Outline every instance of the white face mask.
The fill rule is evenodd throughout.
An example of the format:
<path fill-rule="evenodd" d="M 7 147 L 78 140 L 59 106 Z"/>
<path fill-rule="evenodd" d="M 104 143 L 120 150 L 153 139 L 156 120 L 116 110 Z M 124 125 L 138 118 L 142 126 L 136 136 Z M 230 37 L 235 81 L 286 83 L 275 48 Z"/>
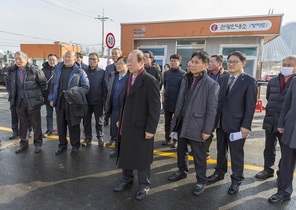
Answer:
<path fill-rule="evenodd" d="M 293 71 L 294 67 L 282 67 L 280 70 L 281 74 L 284 76 L 289 76 L 293 74 Z"/>

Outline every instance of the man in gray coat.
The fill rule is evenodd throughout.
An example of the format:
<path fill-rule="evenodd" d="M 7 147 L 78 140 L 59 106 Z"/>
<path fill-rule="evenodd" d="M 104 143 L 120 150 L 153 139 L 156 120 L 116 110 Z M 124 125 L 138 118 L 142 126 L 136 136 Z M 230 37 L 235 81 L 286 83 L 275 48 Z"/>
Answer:
<path fill-rule="evenodd" d="M 168 177 L 168 181 L 177 181 L 181 179 L 186 178 L 189 171 L 188 162 L 188 144 L 190 144 L 194 159 L 197 181 L 197 183 L 194 188 L 193 194 L 198 196 L 203 192 L 207 182 L 206 169 L 206 157 L 204 149 L 204 144 L 211 134 L 214 126 L 218 101 L 219 84 L 208 76 L 206 71 L 209 61 L 209 54 L 203 51 L 197 51 L 192 54 L 191 59 L 190 72 L 185 75 L 182 81 L 178 97 L 174 116 L 172 122 L 172 130 L 178 133 L 178 145 L 177 149 L 178 163 L 178 168 L 179 170 Z"/>
<path fill-rule="evenodd" d="M 150 166 L 153 161 L 154 135 L 155 135 L 160 114 L 160 102 L 159 83 L 154 77 L 146 72 L 144 68 L 143 52 L 139 50 L 134 50 L 129 54 L 127 63 L 130 74 L 125 93 L 119 121 L 118 152 L 118 167 L 123 169 L 123 179 L 112 189 L 116 192 L 119 192 L 130 186 L 133 182 L 134 177 L 133 172 L 134 169 L 138 170 L 138 174 L 139 188 L 136 194 L 136 200 L 142 200 L 147 196 L 150 188 Z"/>
<path fill-rule="evenodd" d="M 295 170 L 296 158 L 296 134 L 295 130 L 296 114 L 296 77 L 294 77 L 291 82 L 288 92 L 286 96 L 280 116 L 278 124 L 278 131 L 282 134 L 281 143 L 281 158 L 277 183 L 278 187 L 277 193 L 271 196 L 268 200 L 269 202 L 274 204 L 289 200 L 293 191 L 293 184 L 292 186 L 293 179 L 293 175 Z M 295 63 L 293 66 L 289 66 L 294 73 L 296 69 Z"/>

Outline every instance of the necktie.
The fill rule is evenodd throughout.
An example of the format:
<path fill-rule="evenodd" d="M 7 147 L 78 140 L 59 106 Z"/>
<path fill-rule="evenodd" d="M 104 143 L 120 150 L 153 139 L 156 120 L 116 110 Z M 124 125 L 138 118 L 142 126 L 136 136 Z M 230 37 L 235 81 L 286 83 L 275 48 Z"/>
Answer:
<path fill-rule="evenodd" d="M 23 86 L 24 79 L 24 69 L 22 69 L 21 68 L 19 77 L 20 81 L 20 85 L 21 83 Z"/>
<path fill-rule="evenodd" d="M 133 85 L 136 77 L 134 76 L 132 76 L 131 86 L 132 85 Z"/>
<path fill-rule="evenodd" d="M 232 76 L 230 78 L 229 84 L 228 82 L 227 92 L 227 94 L 230 90 L 234 82 L 235 78 L 236 77 Z"/>

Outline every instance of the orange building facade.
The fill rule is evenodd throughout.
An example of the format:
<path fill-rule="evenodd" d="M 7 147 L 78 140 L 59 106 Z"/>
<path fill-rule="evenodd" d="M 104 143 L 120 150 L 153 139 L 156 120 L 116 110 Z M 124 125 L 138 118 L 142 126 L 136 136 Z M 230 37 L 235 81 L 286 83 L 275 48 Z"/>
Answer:
<path fill-rule="evenodd" d="M 124 56 L 128 55 L 133 49 L 150 50 L 153 52 L 157 63 L 162 66 L 169 62 L 169 56 L 176 53 L 180 54 L 183 57 L 182 64 L 184 70 L 186 68 L 186 64 L 194 51 L 201 50 L 207 51 L 210 55 L 217 54 L 222 54 L 225 60 L 230 53 L 237 50 L 241 51 L 247 55 L 247 64 L 244 71 L 258 78 L 260 68 L 263 45 L 279 35 L 282 22 L 283 13 L 278 15 L 272 15 L 226 18 L 177 21 L 156 22 L 136 23 L 121 23 L 121 48 Z"/>
<path fill-rule="evenodd" d="M 58 55 L 59 58 L 62 59 L 64 55 L 67 51 L 81 52 L 81 47 L 78 45 L 72 45 L 64 43 L 58 42 L 53 43 L 55 44 L 20 44 L 20 50 L 26 53 L 31 60 L 32 58 L 32 62 L 37 65 L 41 67 L 42 63 L 46 61 L 49 54 L 54 54 Z"/>

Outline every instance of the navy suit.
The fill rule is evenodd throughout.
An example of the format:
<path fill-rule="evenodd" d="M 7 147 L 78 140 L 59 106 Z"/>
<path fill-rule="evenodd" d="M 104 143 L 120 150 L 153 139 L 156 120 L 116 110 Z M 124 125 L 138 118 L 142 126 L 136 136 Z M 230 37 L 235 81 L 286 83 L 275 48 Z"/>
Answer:
<path fill-rule="evenodd" d="M 218 102 L 218 107 L 216 120 L 217 132 L 217 149 L 218 153 L 217 158 L 217 164 L 215 173 L 223 177 L 227 170 L 227 152 L 229 147 L 230 151 L 232 172 L 231 179 L 232 177 L 232 183 L 236 184 L 240 184 L 244 178 L 243 175 L 244 153 L 243 146 L 244 148 L 245 139 L 241 139 L 236 141 L 231 142 L 229 139 L 229 134 L 233 132 L 239 132 L 241 127 L 251 130 L 251 126 L 257 100 L 257 84 L 256 79 L 246 73 L 242 73 L 237 78 L 231 89 L 228 91 L 228 82 L 231 75 L 227 75 L 221 78 L 220 83 L 220 90 Z"/>

